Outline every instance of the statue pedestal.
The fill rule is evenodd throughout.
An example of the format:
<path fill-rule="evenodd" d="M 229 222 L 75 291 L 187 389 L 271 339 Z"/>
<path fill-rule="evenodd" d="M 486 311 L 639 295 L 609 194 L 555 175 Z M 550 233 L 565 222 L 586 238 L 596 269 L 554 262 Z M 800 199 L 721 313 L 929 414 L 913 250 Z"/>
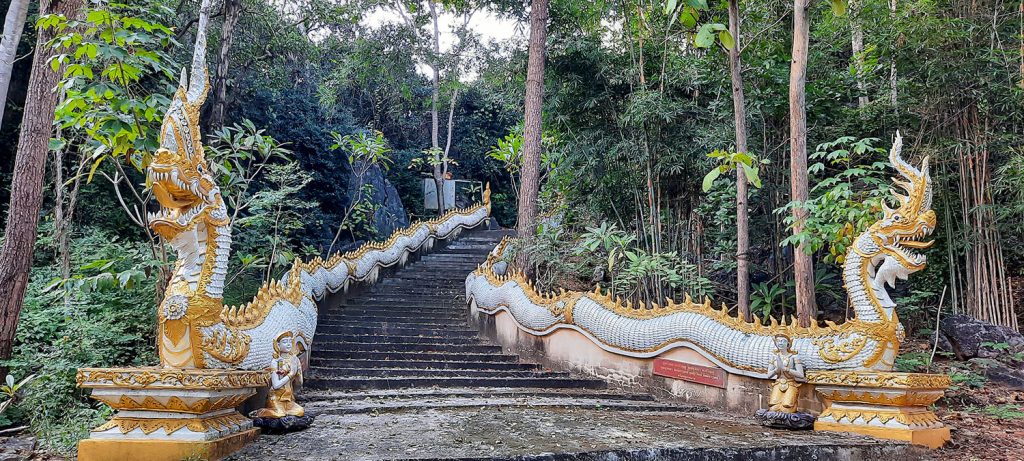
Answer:
<path fill-rule="evenodd" d="M 824 408 L 814 425 L 814 430 L 852 432 L 887 439 L 900 440 L 933 448 L 941 447 L 950 437 L 950 431 L 928 407 L 942 396 L 951 383 L 947 375 L 885 372 L 819 372 L 808 374 L 808 381 L 814 384 L 816 391 L 824 400 Z"/>
<path fill-rule="evenodd" d="M 216 460 L 235 452 L 258 437 L 259 429 L 253 427 L 251 421 L 235 409 L 256 393 L 257 388 L 268 385 L 268 374 L 263 371 L 196 369 L 168 369 L 154 368 L 101 368 L 79 369 L 76 379 L 79 387 L 93 389 L 91 397 L 107 404 L 118 411 L 111 420 L 92 430 L 90 438 L 79 442 L 78 459 L 82 461 L 176 461 L 186 458 Z"/>

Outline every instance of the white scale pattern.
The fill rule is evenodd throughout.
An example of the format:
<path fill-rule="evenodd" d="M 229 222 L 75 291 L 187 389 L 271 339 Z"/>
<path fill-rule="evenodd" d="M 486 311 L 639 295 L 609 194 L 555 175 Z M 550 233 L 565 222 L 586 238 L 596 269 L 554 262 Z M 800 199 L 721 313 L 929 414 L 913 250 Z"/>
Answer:
<path fill-rule="evenodd" d="M 700 313 L 690 312 L 679 312 L 649 319 L 636 319 L 619 315 L 584 293 L 576 302 L 572 312 L 573 324 L 566 324 L 563 316 L 554 316 L 548 306 L 535 304 L 516 281 L 510 279 L 499 286 L 494 285 L 483 275 L 471 274 L 466 281 L 467 297 L 477 308 L 491 315 L 503 310 L 511 314 L 521 328 L 533 334 L 542 335 L 559 328 L 568 328 L 585 332 L 602 347 L 612 352 L 633 357 L 653 357 L 675 347 L 689 347 L 733 373 L 762 378 L 767 377 L 764 368 L 775 352 L 771 336 L 751 334 L 736 330 Z M 822 359 L 819 354 L 820 347 L 810 338 L 794 338 L 794 346 L 808 370 L 861 369 L 880 345 L 871 339 L 858 354 L 843 362 L 831 363 Z M 851 336 L 847 341 L 859 339 Z"/>

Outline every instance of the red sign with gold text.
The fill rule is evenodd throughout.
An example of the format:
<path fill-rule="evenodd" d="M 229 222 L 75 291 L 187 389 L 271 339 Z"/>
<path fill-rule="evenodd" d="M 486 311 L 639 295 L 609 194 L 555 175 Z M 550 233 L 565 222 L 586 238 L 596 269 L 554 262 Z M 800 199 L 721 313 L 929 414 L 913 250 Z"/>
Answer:
<path fill-rule="evenodd" d="M 722 388 L 726 388 L 726 371 L 720 368 L 704 366 L 660 358 L 654 360 L 653 369 L 653 373 L 656 375 Z"/>

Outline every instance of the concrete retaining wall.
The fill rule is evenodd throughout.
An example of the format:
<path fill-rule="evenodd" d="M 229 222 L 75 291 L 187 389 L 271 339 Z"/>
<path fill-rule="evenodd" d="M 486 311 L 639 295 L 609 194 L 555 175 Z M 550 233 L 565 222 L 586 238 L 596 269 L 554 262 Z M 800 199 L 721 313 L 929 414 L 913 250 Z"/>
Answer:
<path fill-rule="evenodd" d="M 536 336 L 520 329 L 510 314 L 503 311 L 492 316 L 469 306 L 468 311 L 470 323 L 480 331 L 481 335 L 501 345 L 506 352 L 518 354 L 526 360 L 538 363 L 555 370 L 571 371 L 605 379 L 613 386 L 628 391 L 645 392 L 686 402 L 753 414 L 758 408 L 766 408 L 771 382 L 726 372 L 726 388 L 722 388 L 654 375 L 653 366 L 655 358 L 668 359 L 708 367 L 718 368 L 715 364 L 691 349 L 679 348 L 668 351 L 654 358 L 640 359 L 611 353 L 601 348 L 581 333 L 570 329 L 558 329 L 545 336 Z M 801 386 L 800 406 L 802 410 L 817 413 L 821 411 L 823 405 L 816 397 L 812 385 Z"/>

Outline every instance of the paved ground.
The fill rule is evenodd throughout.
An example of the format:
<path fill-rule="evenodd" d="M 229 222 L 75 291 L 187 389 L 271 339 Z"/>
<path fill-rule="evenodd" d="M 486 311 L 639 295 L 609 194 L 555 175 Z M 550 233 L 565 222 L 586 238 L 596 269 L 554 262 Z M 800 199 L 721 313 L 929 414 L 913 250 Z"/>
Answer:
<path fill-rule="evenodd" d="M 231 460 L 393 460 L 407 459 L 492 460 L 765 460 L 773 459 L 828 460 L 926 459 L 923 453 L 914 448 L 863 437 L 821 432 L 794 432 L 767 430 L 753 424 L 750 418 L 735 418 L 700 412 L 640 412 L 571 408 L 533 408 L 489 406 L 477 408 L 463 408 L 375 414 L 321 415 L 307 431 L 281 436 L 263 435 L 258 442 L 233 456 Z"/>

